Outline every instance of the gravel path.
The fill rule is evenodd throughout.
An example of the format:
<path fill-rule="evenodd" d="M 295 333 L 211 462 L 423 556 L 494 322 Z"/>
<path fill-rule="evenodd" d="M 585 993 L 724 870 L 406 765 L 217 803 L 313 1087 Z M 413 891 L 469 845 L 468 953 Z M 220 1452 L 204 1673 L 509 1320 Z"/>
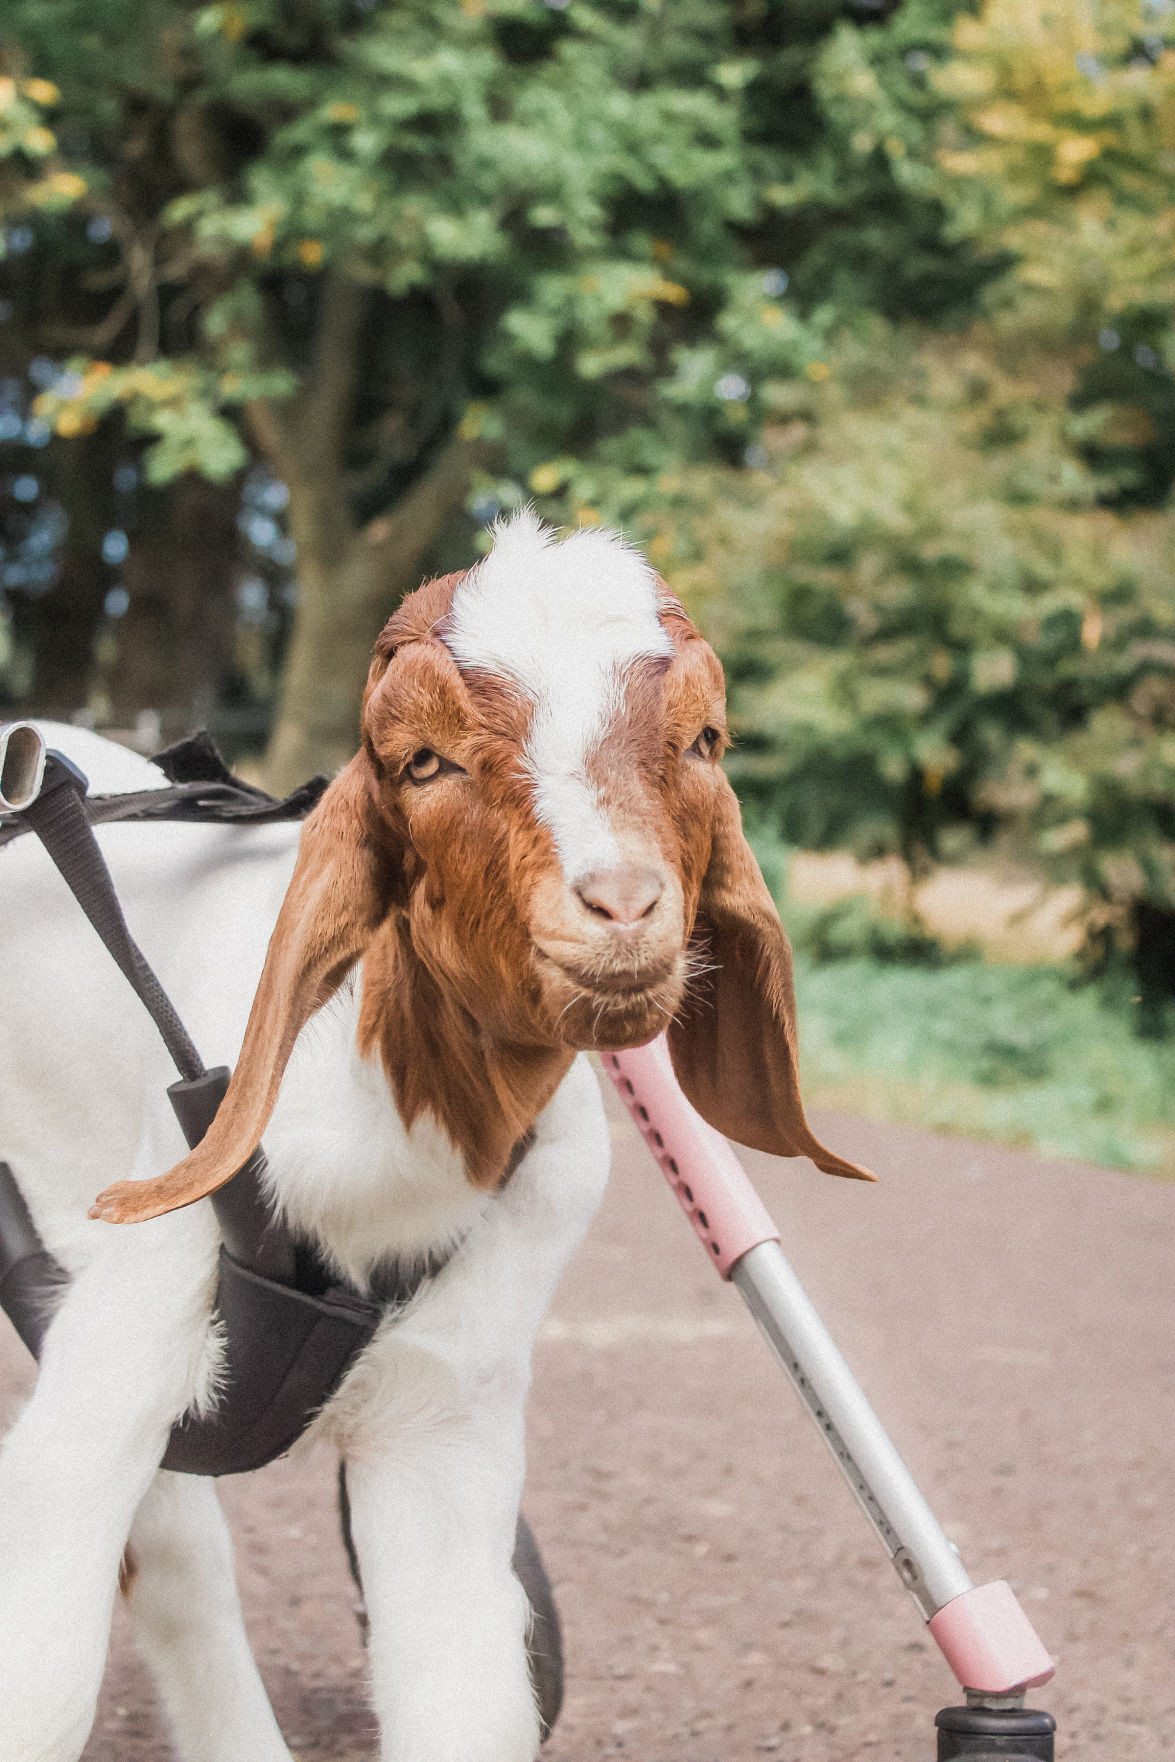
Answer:
<path fill-rule="evenodd" d="M 544 1755 L 552 1762 L 623 1756 L 662 1762 L 930 1762 L 934 1710 L 953 1699 L 951 1680 L 856 1506 L 734 1292 L 714 1279 L 626 1119 L 615 1110 L 616 1166 L 604 1211 L 562 1290 L 536 1357 L 527 1510 L 543 1547 L 564 1620 L 569 1675 L 564 1716 Z M 1175 1294 L 1170 1262 L 1175 1186 L 828 1113 L 820 1135 L 883 1175 L 878 1189 L 816 1176 L 809 1165 L 747 1159 L 804 1281 L 976 1580 L 1009 1577 L 1059 1664 L 1058 1679 L 1036 1698 L 1059 1718 L 1061 1755 L 1071 1762 L 1155 1762 L 1175 1755 L 1175 1697 L 1170 1599 L 1175 1570 L 1169 1469 Z M 225 1486 L 251 1633 L 284 1730 L 303 1762 L 359 1762 L 374 1756 L 352 1600 L 333 1515 L 333 1461 L 314 1453 Z M 163 1762 L 169 1753 L 121 1617 L 88 1762 Z M 28 1380 L 8 1329 L 0 1342 L 0 1410 Z"/>

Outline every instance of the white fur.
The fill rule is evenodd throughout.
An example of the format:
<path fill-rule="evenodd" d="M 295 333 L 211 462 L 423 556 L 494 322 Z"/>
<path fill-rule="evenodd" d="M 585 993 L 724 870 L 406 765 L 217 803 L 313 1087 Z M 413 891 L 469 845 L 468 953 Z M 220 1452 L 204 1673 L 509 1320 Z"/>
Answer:
<path fill-rule="evenodd" d="M 539 820 L 550 829 L 565 877 L 572 885 L 593 871 L 616 867 L 623 857 L 587 768 L 587 760 L 621 707 L 625 672 L 637 659 L 671 655 L 671 644 L 658 619 L 656 577 L 642 556 L 611 530 L 583 528 L 560 542 L 529 507 L 495 528 L 493 548 L 455 590 L 445 638 L 459 665 L 500 673 L 517 686 L 535 706 L 525 752 Z"/>
<path fill-rule="evenodd" d="M 118 1228 L 85 1217 L 94 1195 L 114 1179 L 159 1174 L 184 1148 L 163 1091 L 175 1075 L 149 1020 L 31 835 L 0 850 L 0 1158 L 11 1163 L 43 1237 L 73 1278 L 48 1334 L 36 1390 L 0 1449 L 0 1762 L 75 1762 L 86 1740 L 102 1675 L 119 1560 L 129 1535 L 140 1568 L 129 1599 L 184 1762 L 289 1762 L 241 1629 L 228 1541 L 211 1486 L 157 1472 L 172 1422 L 214 1383 L 218 1349 L 212 1319 L 218 1234 L 208 1201 L 142 1225 Z M 360 976 L 301 1035 L 265 1139 L 275 1196 L 289 1217 L 360 1283 L 378 1260 L 461 1244 L 406 1314 L 379 1333 L 314 1427 L 348 1457 L 355 1534 L 371 1618 L 370 1673 L 386 1762 L 533 1762 L 539 1735 L 525 1661 L 525 1600 L 509 1566 L 522 1472 L 523 1410 L 533 1343 L 561 1271 L 583 1236 L 603 1190 L 609 1147 L 597 1086 L 580 1058 L 538 1121 L 534 1144 L 500 1197 L 471 1189 L 455 1150 L 432 1124 L 405 1131 L 380 1067 L 359 1057 L 355 1040 Z M 208 1062 L 233 1063 L 297 845 L 298 827 L 237 828 L 113 825 L 98 833 L 132 927 Z M 149 787 L 160 776 L 148 763 L 74 729 L 52 728 L 49 739 L 74 754 L 96 790 Z"/>

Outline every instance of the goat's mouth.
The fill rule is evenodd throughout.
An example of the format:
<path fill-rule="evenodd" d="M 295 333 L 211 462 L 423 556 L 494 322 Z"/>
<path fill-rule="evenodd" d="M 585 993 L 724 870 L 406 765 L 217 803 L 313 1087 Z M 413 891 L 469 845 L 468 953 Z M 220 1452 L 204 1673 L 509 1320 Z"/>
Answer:
<path fill-rule="evenodd" d="M 583 971 L 542 952 L 541 965 L 545 992 L 554 1011 L 557 1036 L 563 1043 L 581 1050 L 616 1049 L 645 1043 L 666 1026 L 680 1003 L 684 985 L 684 963 L 680 960 L 659 963 L 647 970 Z"/>

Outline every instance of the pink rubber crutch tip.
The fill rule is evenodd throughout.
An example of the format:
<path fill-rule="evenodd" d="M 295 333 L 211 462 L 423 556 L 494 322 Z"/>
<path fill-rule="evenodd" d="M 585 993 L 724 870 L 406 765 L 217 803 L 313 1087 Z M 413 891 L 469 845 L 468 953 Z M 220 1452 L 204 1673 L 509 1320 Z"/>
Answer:
<path fill-rule="evenodd" d="M 1055 1666 L 1010 1587 L 1005 1581 L 996 1581 L 968 1590 L 946 1604 L 929 1620 L 928 1629 L 962 1687 L 987 1694 L 1010 1694 L 1045 1683 L 1053 1677 Z"/>

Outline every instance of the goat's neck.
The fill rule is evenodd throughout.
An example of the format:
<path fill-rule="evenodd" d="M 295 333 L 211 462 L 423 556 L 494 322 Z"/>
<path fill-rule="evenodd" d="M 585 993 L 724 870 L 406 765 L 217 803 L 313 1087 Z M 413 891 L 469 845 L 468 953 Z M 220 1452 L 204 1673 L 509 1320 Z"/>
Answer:
<path fill-rule="evenodd" d="M 428 970 L 413 950 L 405 922 L 393 919 L 369 947 L 363 963 L 363 989 L 358 1036 L 361 1053 L 380 1055 L 398 1111 L 408 1130 L 422 1113 L 432 1115 L 464 1158 L 468 1178 L 475 1187 L 498 1186 L 512 1165 L 512 1155 L 571 1067 L 573 1051 L 507 1043 L 489 1036 Z"/>

